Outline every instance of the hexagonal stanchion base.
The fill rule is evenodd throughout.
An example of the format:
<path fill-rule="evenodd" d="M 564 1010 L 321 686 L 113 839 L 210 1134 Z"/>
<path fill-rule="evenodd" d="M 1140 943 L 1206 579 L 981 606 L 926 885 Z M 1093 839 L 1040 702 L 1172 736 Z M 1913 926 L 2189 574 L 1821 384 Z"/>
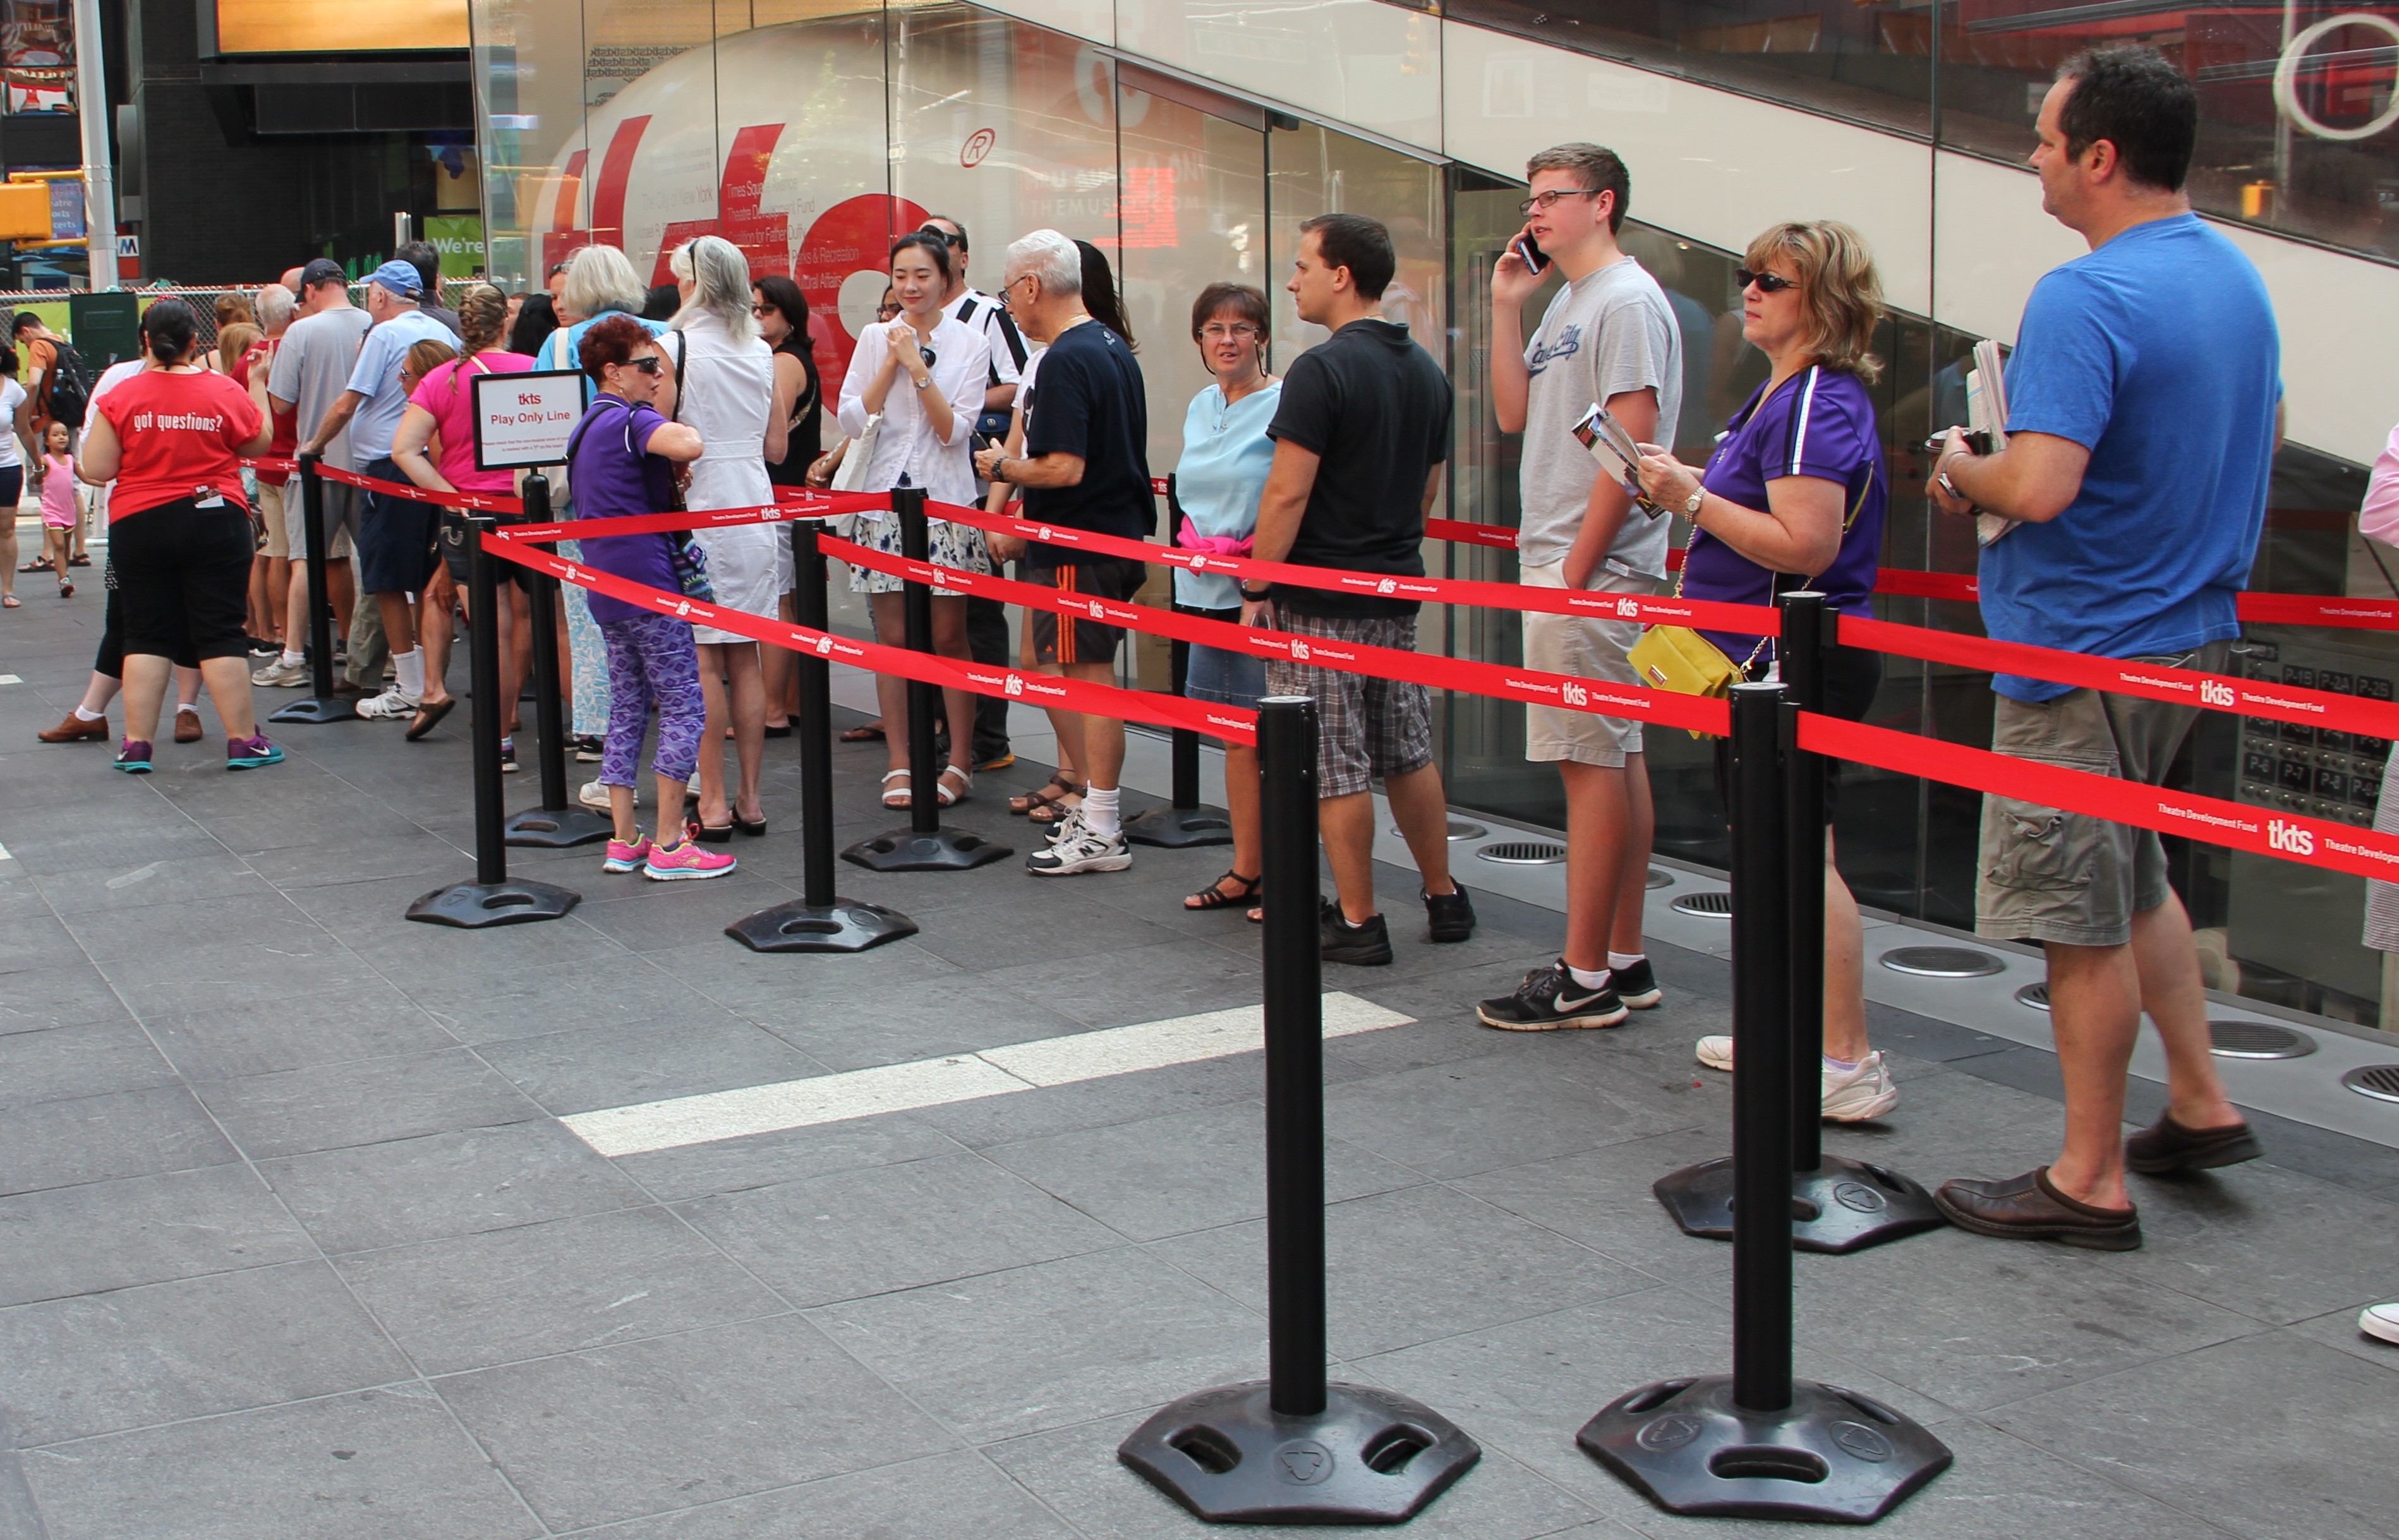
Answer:
<path fill-rule="evenodd" d="M 906 915 L 884 907 L 836 898 L 832 905 L 815 906 L 797 901 L 759 911 L 727 925 L 725 932 L 754 951 L 771 952 L 858 952 L 918 933 L 919 926 Z"/>
<path fill-rule="evenodd" d="M 842 859 L 873 871 L 968 871 L 1013 855 L 1011 848 L 972 832 L 944 828 L 925 834 L 905 827 L 865 839 L 840 852 Z"/>
<path fill-rule="evenodd" d="M 613 833 L 613 818 L 586 808 L 576 807 L 556 810 L 535 807 L 512 814 L 503 824 L 504 843 L 511 846 L 565 848 L 605 840 Z"/>
<path fill-rule="evenodd" d="M 511 880 L 495 884 L 463 883 L 428 893 L 410 905 L 404 916 L 409 920 L 463 928 L 479 928 L 557 919 L 565 915 L 580 901 L 578 893 L 541 882 Z"/>
<path fill-rule="evenodd" d="M 1945 1225 L 1947 1222 L 1921 1184 L 1887 1168 L 1826 1154 L 1816 1169 L 1793 1173 L 1793 1245 L 1799 1250 L 1823 1253 L 1848 1253 Z M 1733 1161 L 1723 1156 L 1673 1172 L 1653 1184 L 1653 1193 L 1687 1235 L 1728 1241 L 1732 1238 Z"/>
<path fill-rule="evenodd" d="M 1408 1398 L 1367 1386 L 1331 1384 L 1322 1413 L 1282 1416 L 1272 1410 L 1267 1381 L 1216 1387 L 1181 1399 L 1149 1418 L 1119 1446 L 1118 1458 L 1203 1520 L 1231 1523 L 1332 1524 L 1400 1523 L 1416 1515 L 1480 1460 L 1480 1446 L 1440 1414 Z"/>
<path fill-rule="evenodd" d="M 1129 841 L 1159 847 L 1176 848 L 1232 843 L 1230 815 L 1223 809 L 1205 805 L 1194 808 L 1176 808 L 1170 805 L 1153 808 L 1124 823 L 1124 832 Z"/>

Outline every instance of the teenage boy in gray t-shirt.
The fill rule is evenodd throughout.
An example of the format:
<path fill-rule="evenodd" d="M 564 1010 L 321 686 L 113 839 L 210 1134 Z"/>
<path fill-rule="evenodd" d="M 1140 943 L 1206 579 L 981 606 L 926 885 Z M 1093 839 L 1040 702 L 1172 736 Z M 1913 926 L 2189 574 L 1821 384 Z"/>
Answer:
<path fill-rule="evenodd" d="M 1616 241 L 1629 195 L 1629 173 L 1611 150 L 1571 142 L 1538 153 L 1528 163 L 1527 225 L 1494 266 L 1491 385 L 1500 429 L 1522 434 L 1520 571 L 1527 586 L 1654 595 L 1665 569 L 1669 521 L 1641 513 L 1571 431 L 1593 405 L 1606 406 L 1636 442 L 1674 442 L 1682 380 L 1679 331 L 1662 289 Z M 1484 1001 L 1477 1015 L 1485 1024 L 1512 1031 L 1610 1026 L 1662 999 L 1643 949 L 1643 907 L 1654 825 L 1640 723 L 1559 708 L 1527 707 L 1527 759 L 1559 763 L 1565 791 L 1568 855 L 1566 942 L 1560 961 L 1529 974 L 1513 995 Z M 1524 618 L 1526 668 L 1625 684 L 1640 682 L 1625 656 L 1642 632 L 1634 623 L 1529 612 Z M 1523 342 L 1523 308 L 1542 283 L 1519 247 L 1538 250 L 1565 279 L 1528 345 Z"/>

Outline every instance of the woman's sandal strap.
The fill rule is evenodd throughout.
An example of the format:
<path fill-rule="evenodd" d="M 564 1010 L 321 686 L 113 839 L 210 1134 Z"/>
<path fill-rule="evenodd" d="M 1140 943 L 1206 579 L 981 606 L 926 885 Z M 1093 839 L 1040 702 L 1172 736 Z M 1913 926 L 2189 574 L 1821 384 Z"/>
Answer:
<path fill-rule="evenodd" d="M 1207 887 L 1190 896 L 1197 903 L 1186 903 L 1186 907 L 1198 912 L 1246 905 L 1256 896 L 1262 882 L 1262 876 L 1245 877 L 1234 871 L 1229 870 Z M 1227 895 L 1224 890 L 1224 885 L 1227 880 L 1242 885 L 1240 893 Z"/>

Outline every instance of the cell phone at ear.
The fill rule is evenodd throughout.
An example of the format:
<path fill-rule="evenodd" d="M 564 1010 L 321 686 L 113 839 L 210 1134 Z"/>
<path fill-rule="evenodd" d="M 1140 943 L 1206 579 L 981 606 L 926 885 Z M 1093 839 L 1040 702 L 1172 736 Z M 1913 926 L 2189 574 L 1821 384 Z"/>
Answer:
<path fill-rule="evenodd" d="M 1511 248 L 1536 275 L 1543 273 L 1551 263 L 1552 259 L 1542 251 L 1535 241 L 1528 236 L 1519 237 L 1511 243 Z"/>

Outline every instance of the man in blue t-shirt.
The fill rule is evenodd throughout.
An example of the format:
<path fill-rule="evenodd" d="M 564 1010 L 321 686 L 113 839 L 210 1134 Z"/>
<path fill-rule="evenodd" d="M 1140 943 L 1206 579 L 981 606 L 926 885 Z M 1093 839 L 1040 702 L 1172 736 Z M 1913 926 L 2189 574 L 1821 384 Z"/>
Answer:
<path fill-rule="evenodd" d="M 2040 113 L 2035 155 L 2046 211 L 2087 239 L 2092 251 L 2045 275 L 2028 302 L 2006 374 L 2007 447 L 1981 457 L 1952 429 L 1928 490 L 1944 512 L 1981 510 L 2008 521 L 1981 559 L 1982 609 L 1995 639 L 2219 672 L 2261 530 L 2279 425 L 2279 341 L 2261 277 L 2233 244 L 2194 217 L 2183 186 L 2199 117 L 2193 85 L 2152 48 L 2127 46 L 2081 53 L 2062 66 Z M 2204 996 L 2188 914 L 2171 888 L 2158 834 L 2011 797 L 1985 798 L 1977 889 L 1977 934 L 2044 943 L 2052 1019 L 2067 1090 L 2067 1137 L 2054 1164 L 2013 1180 L 1950 1182 L 1936 1199 L 1955 1223 L 1979 1234 L 2122 1250 L 2141 1245 L 2139 1220 L 2124 1191 L 2123 1169 L 2161 1172 L 2219 1167 L 2256 1157 L 2260 1148 L 2214 1073 Z M 2160 785 L 2196 718 L 2196 709 L 2000 674 L 1992 747 L 2016 756 Z M 2145 1008 L 2159 1026 L 2169 1063 L 2168 1107 L 2157 1125 L 2121 1139 L 2128 1064 Z"/>

